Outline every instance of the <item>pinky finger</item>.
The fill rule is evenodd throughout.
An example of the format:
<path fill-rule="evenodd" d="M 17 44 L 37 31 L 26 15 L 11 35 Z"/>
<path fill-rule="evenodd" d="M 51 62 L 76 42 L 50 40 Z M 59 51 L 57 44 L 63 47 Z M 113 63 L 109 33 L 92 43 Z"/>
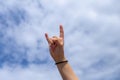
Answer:
<path fill-rule="evenodd" d="M 45 36 L 48 43 L 50 44 L 50 40 L 47 33 L 45 33 Z"/>

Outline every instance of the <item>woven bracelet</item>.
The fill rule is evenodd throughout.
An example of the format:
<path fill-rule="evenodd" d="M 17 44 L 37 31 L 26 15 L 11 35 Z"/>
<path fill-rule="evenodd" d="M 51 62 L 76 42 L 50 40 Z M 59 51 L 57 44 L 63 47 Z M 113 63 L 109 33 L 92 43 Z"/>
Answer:
<path fill-rule="evenodd" d="M 54 63 L 57 65 L 58 64 L 64 63 L 69 61 L 67 60 L 63 61 Z"/>

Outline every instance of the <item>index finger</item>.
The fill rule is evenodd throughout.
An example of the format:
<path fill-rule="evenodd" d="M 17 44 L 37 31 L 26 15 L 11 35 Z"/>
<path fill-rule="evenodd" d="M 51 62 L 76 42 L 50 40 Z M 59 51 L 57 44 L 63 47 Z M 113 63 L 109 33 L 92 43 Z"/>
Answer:
<path fill-rule="evenodd" d="M 60 38 L 64 38 L 64 32 L 63 27 L 64 26 L 60 25 Z"/>

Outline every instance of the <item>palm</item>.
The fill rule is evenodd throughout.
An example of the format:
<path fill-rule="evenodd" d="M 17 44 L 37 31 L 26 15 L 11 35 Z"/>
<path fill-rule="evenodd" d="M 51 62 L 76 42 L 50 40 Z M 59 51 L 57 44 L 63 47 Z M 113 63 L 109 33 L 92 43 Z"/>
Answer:
<path fill-rule="evenodd" d="M 57 61 L 64 58 L 64 33 L 63 28 L 64 27 L 60 26 L 60 37 L 54 36 L 51 38 L 48 37 L 48 34 L 45 34 L 47 40 L 50 47 L 49 47 L 51 55 L 55 61 Z"/>

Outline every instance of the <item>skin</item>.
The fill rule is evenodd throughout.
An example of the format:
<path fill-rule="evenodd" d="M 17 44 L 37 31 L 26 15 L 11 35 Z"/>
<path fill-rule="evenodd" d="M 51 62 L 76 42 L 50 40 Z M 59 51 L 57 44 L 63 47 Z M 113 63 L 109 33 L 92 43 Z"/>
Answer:
<path fill-rule="evenodd" d="M 49 47 L 50 54 L 55 62 L 55 63 L 63 61 L 67 60 L 66 59 L 64 53 L 64 32 L 63 27 L 64 26 L 60 25 L 60 36 L 59 37 L 55 36 L 54 36 L 50 38 L 46 32 L 45 35 L 45 36 L 48 43 Z M 64 62 L 64 63 L 57 64 L 58 71 L 59 71 L 63 79 L 64 80 L 78 80 L 78 78 L 75 74 L 70 65 L 68 62 Z"/>

